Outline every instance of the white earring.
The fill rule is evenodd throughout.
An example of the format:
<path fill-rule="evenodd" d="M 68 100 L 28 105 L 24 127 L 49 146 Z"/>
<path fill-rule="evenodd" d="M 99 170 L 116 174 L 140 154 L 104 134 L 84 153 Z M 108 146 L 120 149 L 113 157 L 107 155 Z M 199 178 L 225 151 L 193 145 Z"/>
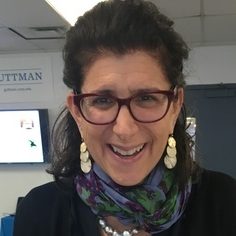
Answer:
<path fill-rule="evenodd" d="M 176 145 L 176 141 L 173 136 L 174 135 L 170 135 L 168 139 L 166 151 L 166 156 L 164 158 L 164 163 L 166 167 L 166 168 L 171 169 L 172 169 L 176 166 L 177 160 L 177 156 L 176 158 L 177 152 Z"/>
<path fill-rule="evenodd" d="M 92 165 L 91 161 L 89 157 L 89 153 L 87 149 L 87 147 L 85 143 L 86 142 L 82 142 L 80 146 L 80 164 L 81 170 L 85 173 L 89 173 L 91 169 Z"/>

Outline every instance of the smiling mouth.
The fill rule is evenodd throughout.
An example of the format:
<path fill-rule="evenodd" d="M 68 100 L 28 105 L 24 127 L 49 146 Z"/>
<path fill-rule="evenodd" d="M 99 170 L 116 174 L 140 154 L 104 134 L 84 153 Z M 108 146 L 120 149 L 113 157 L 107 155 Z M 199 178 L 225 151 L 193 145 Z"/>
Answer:
<path fill-rule="evenodd" d="M 113 145 L 109 145 L 111 149 L 114 153 L 122 158 L 130 158 L 135 156 L 142 151 L 145 145 L 143 144 L 141 145 L 140 145 L 136 147 L 129 150 L 124 150 Z"/>

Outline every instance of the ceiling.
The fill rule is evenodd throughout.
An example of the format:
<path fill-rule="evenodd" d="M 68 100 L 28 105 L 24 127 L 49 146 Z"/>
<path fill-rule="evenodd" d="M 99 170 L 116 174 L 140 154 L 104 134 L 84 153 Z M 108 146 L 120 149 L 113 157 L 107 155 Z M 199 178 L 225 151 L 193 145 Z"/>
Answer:
<path fill-rule="evenodd" d="M 64 34 L 68 26 L 67 22 L 63 19 L 47 5 L 44 0 L 0 0 L 0 54 L 36 52 L 43 52 L 60 51 L 64 43 Z M 195 45 L 199 46 L 206 45 L 221 45 L 236 44 L 236 0 L 152 0 L 160 9 L 164 13 L 171 17 L 175 22 L 175 27 L 183 36 L 186 41 L 191 45 Z"/>

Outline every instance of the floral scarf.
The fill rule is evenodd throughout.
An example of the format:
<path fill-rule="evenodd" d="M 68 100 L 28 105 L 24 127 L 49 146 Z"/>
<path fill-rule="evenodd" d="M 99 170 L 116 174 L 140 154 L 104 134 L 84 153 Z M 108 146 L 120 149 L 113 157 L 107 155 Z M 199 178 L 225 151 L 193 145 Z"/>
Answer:
<path fill-rule="evenodd" d="M 191 182 L 190 180 L 183 191 L 179 191 L 178 185 L 176 183 L 173 171 L 166 169 L 163 165 L 159 165 L 155 168 L 141 185 L 129 187 L 121 186 L 113 182 L 109 176 L 97 165 L 94 162 L 93 167 L 89 173 L 76 176 L 75 181 L 77 193 L 80 197 L 91 209 L 100 218 L 111 215 L 116 216 L 124 225 L 133 224 L 136 228 L 141 228 L 151 233 L 157 233 L 169 228 L 172 225 L 180 218 L 184 210 L 191 191 Z"/>

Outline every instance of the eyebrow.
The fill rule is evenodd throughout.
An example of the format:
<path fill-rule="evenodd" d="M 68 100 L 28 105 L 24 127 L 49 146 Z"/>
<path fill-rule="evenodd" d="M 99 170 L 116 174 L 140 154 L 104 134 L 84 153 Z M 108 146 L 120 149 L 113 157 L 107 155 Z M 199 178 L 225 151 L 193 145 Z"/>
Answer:
<path fill-rule="evenodd" d="M 104 95 L 110 95 L 114 94 L 114 91 L 110 89 L 97 89 L 99 90 L 94 90 L 91 92 L 89 93 L 93 93 L 97 94 L 101 95 L 99 94 Z"/>
<path fill-rule="evenodd" d="M 134 94 L 146 93 L 150 93 L 158 91 L 169 91 L 167 90 L 156 88 L 152 87 L 150 88 L 145 88 L 130 90 L 132 96 Z M 99 90 L 94 90 L 89 93 L 92 93 L 104 95 L 112 95 L 116 94 L 116 91 L 111 89 L 97 89 Z"/>
<path fill-rule="evenodd" d="M 142 88 L 144 89 L 139 89 L 131 91 L 135 94 L 142 93 L 150 93 L 160 91 L 164 91 L 158 88 Z"/>

